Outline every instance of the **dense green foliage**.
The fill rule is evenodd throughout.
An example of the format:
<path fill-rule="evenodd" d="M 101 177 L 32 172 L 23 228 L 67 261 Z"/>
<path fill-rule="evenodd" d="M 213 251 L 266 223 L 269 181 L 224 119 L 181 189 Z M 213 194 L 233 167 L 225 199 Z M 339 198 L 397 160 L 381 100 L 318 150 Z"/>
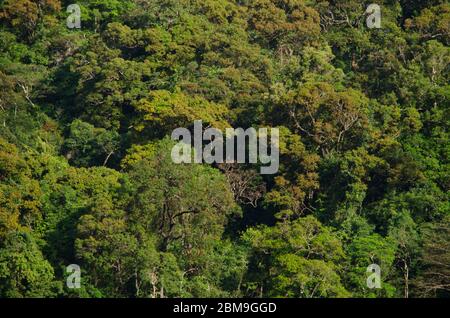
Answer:
<path fill-rule="evenodd" d="M 0 0 L 0 297 L 448 297 L 450 293 L 449 113 L 450 109 L 450 4 L 444 0 L 410 1 L 378 0 L 382 10 L 382 28 L 367 28 L 365 9 L 373 1 L 279 0 L 81 0 L 81 30 L 66 27 L 68 0 Z M 180 165 L 172 163 L 170 134 L 175 127 L 190 127 L 196 119 L 215 127 L 278 127 L 280 131 L 280 171 L 275 175 L 260 176 L 252 165 Z M 375 263 L 381 267 L 382 288 L 368 289 L 366 267 Z M 69 289 L 66 284 L 68 264 L 81 266 L 81 289 Z"/>

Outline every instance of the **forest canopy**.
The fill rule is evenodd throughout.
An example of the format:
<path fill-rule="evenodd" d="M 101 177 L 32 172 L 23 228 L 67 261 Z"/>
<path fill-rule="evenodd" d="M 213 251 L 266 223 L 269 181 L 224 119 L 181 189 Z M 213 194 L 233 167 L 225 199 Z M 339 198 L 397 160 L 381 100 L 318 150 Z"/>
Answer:
<path fill-rule="evenodd" d="M 366 10 L 373 1 L 275 0 L 79 0 L 81 28 L 68 28 L 71 0 L 0 0 L 0 297 L 294 297 L 450 297 L 450 146 L 448 133 L 450 113 L 450 4 L 444 0 L 377 0 L 381 12 L 381 28 L 368 27 Z M 280 167 L 275 175 L 260 175 L 258 166 L 243 164 L 176 164 L 171 160 L 172 130 L 178 127 L 190 128 L 196 119 L 214 127 L 277 127 L 280 132 Z M 381 269 L 381 288 L 369 288 L 367 267 L 376 263 Z M 81 267 L 81 288 L 71 288 L 66 282 L 71 263 Z"/>

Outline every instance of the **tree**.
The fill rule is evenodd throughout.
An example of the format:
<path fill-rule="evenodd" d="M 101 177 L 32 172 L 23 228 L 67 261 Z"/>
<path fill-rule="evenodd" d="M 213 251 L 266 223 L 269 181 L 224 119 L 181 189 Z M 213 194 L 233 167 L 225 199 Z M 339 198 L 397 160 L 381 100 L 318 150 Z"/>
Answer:
<path fill-rule="evenodd" d="M 320 27 L 319 23 L 320 19 L 318 12 L 311 7 L 305 5 L 303 1 L 294 1 L 278 0 L 274 1 L 268 0 L 259 0 L 249 2 L 249 20 L 251 27 L 255 29 L 263 40 L 263 44 L 273 46 L 280 51 L 285 50 L 292 50 L 295 43 L 299 42 L 303 44 L 314 40 L 320 32 Z"/>
<path fill-rule="evenodd" d="M 174 129 L 180 127 L 188 127 L 193 125 L 195 120 L 201 120 L 215 128 L 222 129 L 229 127 L 225 118 L 227 114 L 227 109 L 222 105 L 211 103 L 200 97 L 191 97 L 179 92 L 171 93 L 167 91 L 154 91 L 149 93 L 149 99 L 142 99 L 135 106 L 141 115 L 135 127 L 139 132 L 146 128 L 151 131 L 170 132 Z"/>
<path fill-rule="evenodd" d="M 405 26 L 409 29 L 418 31 L 422 39 L 427 40 L 436 38 L 442 40 L 447 46 L 450 42 L 449 33 L 450 29 L 449 25 L 450 19 L 450 7 L 448 3 L 430 7 L 424 8 L 419 15 L 413 18 L 405 20 Z"/>
<path fill-rule="evenodd" d="M 160 243 L 163 251 L 168 249 L 174 244 L 194 260 L 195 253 L 199 253 L 202 246 L 208 245 L 207 241 L 219 238 L 227 221 L 227 216 L 238 211 L 233 201 L 233 197 L 225 178 L 215 169 L 198 165 L 176 164 L 171 161 L 171 147 L 175 144 L 167 139 L 163 139 L 158 145 L 154 155 L 137 163 L 130 168 L 128 173 L 135 192 L 134 199 L 130 205 L 131 211 L 135 216 L 135 221 L 139 221 L 145 229 L 156 231 L 161 239 Z"/>
<path fill-rule="evenodd" d="M 285 127 L 280 127 L 280 157 L 281 165 L 279 175 L 274 178 L 274 185 L 271 190 L 265 197 L 265 203 L 276 211 L 276 217 L 283 219 L 295 218 L 312 210 L 311 203 L 315 192 L 319 186 L 317 169 L 320 158 L 318 155 L 308 151 L 300 136 L 293 133 Z"/>
<path fill-rule="evenodd" d="M 420 259 L 421 265 L 421 274 L 415 279 L 416 293 L 420 296 L 435 296 L 448 297 L 450 291 L 449 280 L 450 282 L 448 243 L 449 245 L 449 220 L 447 216 L 439 222 L 424 224 L 422 228 L 423 244 L 422 254 Z"/>
<path fill-rule="evenodd" d="M 87 269 L 86 272 L 92 284 L 106 295 L 117 297 L 132 295 L 138 296 L 149 292 L 142 290 L 142 285 L 147 278 L 142 271 L 147 270 L 151 271 L 158 263 L 158 255 L 151 243 L 144 241 L 139 242 L 139 237 L 131 232 L 126 221 L 125 214 L 109 198 L 99 198 L 89 209 L 88 213 L 82 216 L 79 221 L 75 243 L 76 256 Z"/>
<path fill-rule="evenodd" d="M 63 148 L 66 153 L 66 156 L 73 165 L 87 167 L 102 162 L 102 166 L 106 166 L 109 160 L 119 149 L 120 135 L 115 131 L 109 131 L 101 128 L 97 128 L 87 123 L 85 123 L 79 120 L 75 120 L 70 126 L 70 136 L 65 141 Z"/>
<path fill-rule="evenodd" d="M 38 24 L 42 21 L 45 15 L 50 16 L 51 13 L 59 11 L 61 8 L 61 4 L 59 0 L 22 0 L 14 1 L 6 0 L 2 5 L 0 13 L 0 19 L 5 19 L 12 28 L 18 28 L 27 39 L 32 39 L 36 33 Z"/>
<path fill-rule="evenodd" d="M 56 295 L 58 290 L 58 283 L 54 281 L 54 274 L 52 266 L 46 261 L 33 238 L 28 233 L 12 232 L 2 241 L 0 249 L 0 293 L 1 297 L 16 298 L 27 297 L 51 297 Z"/>
<path fill-rule="evenodd" d="M 340 241 L 330 228 L 322 226 L 318 220 L 311 216 L 277 223 L 275 227 L 265 227 L 249 229 L 242 238 L 251 246 L 253 254 L 252 266 L 250 265 L 246 285 L 253 288 L 252 292 L 264 297 L 347 297 L 351 295 L 343 286 L 340 275 L 342 268 L 339 264 L 345 259 L 345 254 Z"/>
<path fill-rule="evenodd" d="M 419 251 L 419 235 L 416 229 L 417 226 L 408 212 L 405 211 L 400 214 L 393 220 L 393 224 L 389 232 L 391 237 L 397 242 L 398 246 L 396 257 L 396 261 L 403 275 L 404 287 L 404 297 L 408 299 L 410 292 L 410 282 L 411 270 L 416 268 Z"/>
<path fill-rule="evenodd" d="M 340 151 L 353 146 L 358 143 L 358 132 L 362 133 L 361 129 L 367 125 L 367 115 L 368 99 L 360 92 L 353 89 L 349 89 L 338 93 L 332 86 L 327 83 L 320 83 L 312 82 L 299 86 L 296 90 L 285 92 L 277 103 L 277 109 L 282 109 L 283 115 L 289 118 L 290 128 L 297 133 L 306 137 L 319 149 L 326 155 L 333 151 Z"/>
<path fill-rule="evenodd" d="M 369 236 L 355 238 L 347 248 L 347 253 L 350 259 L 350 267 L 346 275 L 347 284 L 352 291 L 359 297 L 391 297 L 395 295 L 395 287 L 388 281 L 391 274 L 396 252 L 397 246 L 396 242 L 391 238 L 384 238 L 377 234 L 373 234 Z M 370 289 L 367 283 L 367 270 L 368 266 L 374 264 L 380 266 L 381 270 L 381 289 Z"/>
<path fill-rule="evenodd" d="M 42 198 L 42 208 L 45 218 L 40 227 L 36 230 L 44 238 L 46 243 L 43 249 L 51 262 L 57 269 L 64 268 L 69 264 L 76 263 L 74 244 L 76 237 L 77 224 L 82 216 L 99 200 L 106 198 L 111 201 L 118 197 L 122 182 L 122 175 L 117 171 L 103 167 L 95 168 L 77 168 L 71 167 L 65 162 L 61 160 L 53 160 L 45 163 L 41 177 L 41 185 L 44 194 Z M 63 274 L 58 271 L 58 275 Z"/>
<path fill-rule="evenodd" d="M 0 241 L 10 233 L 16 231 L 24 230 L 33 228 L 37 226 L 42 217 L 41 204 L 39 197 L 42 195 L 41 189 L 38 182 L 32 178 L 32 172 L 26 161 L 20 156 L 19 151 L 15 145 L 11 144 L 0 138 Z"/>
<path fill-rule="evenodd" d="M 83 24 L 87 27 L 96 31 L 105 26 L 107 23 L 112 22 L 117 20 L 129 10 L 133 9 L 135 5 L 134 1 L 127 0 L 123 1 L 115 0 L 97 0 L 93 1 L 87 0 L 80 0 L 79 4 L 81 8 Z"/>

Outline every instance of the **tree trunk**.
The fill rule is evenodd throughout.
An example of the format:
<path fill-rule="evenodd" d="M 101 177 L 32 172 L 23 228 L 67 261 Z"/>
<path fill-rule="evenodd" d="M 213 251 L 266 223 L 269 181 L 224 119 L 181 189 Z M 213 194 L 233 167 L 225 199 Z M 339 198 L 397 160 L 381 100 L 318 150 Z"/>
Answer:
<path fill-rule="evenodd" d="M 404 279 L 405 283 L 404 290 L 404 296 L 405 298 L 409 298 L 409 270 L 406 260 L 404 263 Z"/>

